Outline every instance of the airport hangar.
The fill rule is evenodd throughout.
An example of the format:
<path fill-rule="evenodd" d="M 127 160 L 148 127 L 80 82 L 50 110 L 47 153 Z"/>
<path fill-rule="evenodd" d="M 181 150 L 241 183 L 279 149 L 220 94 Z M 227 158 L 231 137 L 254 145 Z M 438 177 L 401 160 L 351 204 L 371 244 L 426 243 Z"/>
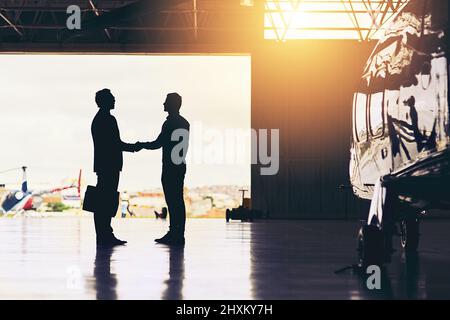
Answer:
<path fill-rule="evenodd" d="M 252 86 L 251 127 L 255 129 L 280 129 L 280 172 L 274 176 L 261 176 L 258 165 L 252 165 L 252 203 L 255 208 L 268 211 L 273 218 L 292 219 L 306 218 L 310 219 L 359 217 L 359 213 L 366 214 L 367 206 L 358 202 L 349 190 L 345 191 L 338 189 L 342 185 L 348 185 L 349 146 L 351 134 L 351 114 L 353 91 L 375 42 L 352 40 L 292 40 L 286 41 L 264 40 L 264 1 L 254 1 L 252 6 L 242 6 L 239 1 L 188 0 L 141 1 L 69 1 L 5 1 L 2 7 L 0 52 L 35 53 L 48 52 L 158 54 L 251 54 Z M 78 4 L 82 10 L 83 19 L 81 32 L 64 31 L 68 5 Z"/>
<path fill-rule="evenodd" d="M 348 171 L 350 142 L 352 131 L 352 105 L 353 93 L 367 59 L 377 42 L 370 39 L 370 29 L 359 27 L 357 21 L 351 31 L 358 35 L 353 39 L 317 39 L 285 40 L 283 32 L 289 28 L 287 21 L 268 32 L 276 35 L 274 39 L 265 39 L 267 14 L 264 1 L 214 0 L 161 0 L 143 1 L 121 0 L 103 1 L 57 0 L 53 1 L 37 0 L 11 1 L 0 1 L 0 52 L 20 54 L 48 53 L 111 54 L 140 54 L 251 55 L 251 127 L 255 129 L 280 129 L 280 172 L 273 176 L 260 175 L 260 165 L 251 165 L 251 195 L 253 208 L 268 212 L 273 220 L 356 220 L 367 215 L 369 204 L 358 200 L 347 187 L 349 183 Z M 306 238 L 297 238 L 289 231 L 299 234 L 292 225 L 286 224 L 256 227 L 249 231 L 253 239 L 251 254 L 258 263 L 253 263 L 250 276 L 253 288 L 245 294 L 236 293 L 233 298 L 367 298 L 380 297 L 366 292 L 356 280 L 336 278 L 331 269 L 324 275 L 324 265 L 345 261 L 352 263 L 356 225 L 344 226 L 324 221 L 300 227 Z M 440 286 L 442 278 L 432 279 L 432 273 L 446 276 L 444 266 L 435 270 L 433 263 L 428 263 L 421 277 L 428 277 L 429 289 L 401 292 L 398 297 L 448 297 L 445 288 Z M 66 30 L 67 8 L 75 4 L 82 9 L 82 27 L 80 31 Z M 378 21 L 379 25 L 396 12 L 392 1 L 379 1 L 379 8 L 388 8 Z M 266 267 L 277 259 L 277 268 L 283 268 L 286 274 L 275 276 L 273 267 Z M 301 241 L 330 252 L 322 253 L 301 247 Z M 397 270 L 391 280 L 402 286 L 403 272 Z M 177 296 L 176 290 L 164 298 L 203 298 L 198 295 Z M 106 289 L 104 293 L 97 291 L 97 298 L 117 298 Z M 356 1 L 333 1 L 350 4 L 345 14 L 355 17 L 351 4 Z M 299 269 L 311 281 L 306 284 L 298 274 Z M 339 233 L 346 233 L 346 240 L 336 238 Z M 393 297 L 391 289 L 380 296 Z M 330 32 L 340 28 L 324 27 Z M 294 247 L 299 248 L 299 255 L 295 256 Z M 291 261 L 286 261 L 284 254 L 289 254 Z M 333 245 L 322 237 L 333 239 Z M 289 235 L 280 240 L 283 232 Z M 310 258 L 303 259 L 302 252 Z M 231 298 L 225 294 L 221 298 Z"/>

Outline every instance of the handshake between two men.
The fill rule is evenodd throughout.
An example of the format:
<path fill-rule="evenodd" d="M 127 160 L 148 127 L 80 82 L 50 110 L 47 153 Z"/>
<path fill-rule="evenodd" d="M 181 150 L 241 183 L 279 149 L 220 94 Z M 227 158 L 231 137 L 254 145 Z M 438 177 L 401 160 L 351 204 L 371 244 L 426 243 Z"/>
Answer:
<path fill-rule="evenodd" d="M 94 144 L 94 170 L 97 174 L 97 187 L 104 190 L 117 191 L 119 178 L 123 163 L 122 152 L 138 152 L 144 149 L 151 150 L 162 149 L 162 173 L 161 180 L 167 206 L 169 211 L 170 229 L 164 237 L 154 240 L 158 243 L 168 245 L 184 245 L 185 241 L 184 237 L 186 214 L 183 193 L 186 168 L 185 159 L 188 145 L 190 124 L 180 113 L 182 98 L 178 93 L 169 93 L 164 103 L 164 110 L 168 115 L 156 140 L 149 142 L 137 142 L 133 145 L 121 141 L 116 118 L 109 112 L 115 108 L 115 99 L 109 89 L 104 89 L 96 93 L 96 100 L 99 110 L 94 119 L 91 128 Z M 94 215 L 94 219 L 98 245 L 106 246 L 123 245 L 127 241 L 120 240 L 115 237 L 111 225 L 111 213 L 100 208 Z M 172 154 L 178 155 L 172 160 Z M 178 139 L 173 140 L 174 136 Z"/>
<path fill-rule="evenodd" d="M 143 149 L 151 149 L 146 147 L 147 146 L 150 144 L 147 142 L 139 142 L 139 141 L 133 144 L 133 150 L 134 152 L 138 152 L 142 150 Z"/>

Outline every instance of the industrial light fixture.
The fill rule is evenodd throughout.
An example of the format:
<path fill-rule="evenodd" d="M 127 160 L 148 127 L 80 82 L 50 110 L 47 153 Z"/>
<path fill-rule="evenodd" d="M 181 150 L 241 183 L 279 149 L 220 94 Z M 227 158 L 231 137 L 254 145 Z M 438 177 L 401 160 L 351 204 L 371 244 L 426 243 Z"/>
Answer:
<path fill-rule="evenodd" d="M 252 7 L 254 6 L 254 0 L 240 0 L 240 4 L 241 6 Z"/>

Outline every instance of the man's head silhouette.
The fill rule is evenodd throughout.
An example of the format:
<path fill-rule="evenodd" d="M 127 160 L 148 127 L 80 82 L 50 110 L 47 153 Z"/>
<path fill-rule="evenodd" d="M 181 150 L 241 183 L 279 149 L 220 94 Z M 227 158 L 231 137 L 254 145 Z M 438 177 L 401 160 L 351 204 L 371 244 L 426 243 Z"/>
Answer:
<path fill-rule="evenodd" d="M 179 113 L 182 103 L 182 97 L 177 93 L 169 93 L 166 98 L 165 102 L 164 103 L 164 111 L 168 112 L 170 114 L 175 113 Z"/>
<path fill-rule="evenodd" d="M 105 110 L 109 110 L 114 109 L 115 103 L 115 99 L 110 90 L 108 89 L 103 89 L 99 91 L 96 94 L 95 100 L 99 108 Z"/>

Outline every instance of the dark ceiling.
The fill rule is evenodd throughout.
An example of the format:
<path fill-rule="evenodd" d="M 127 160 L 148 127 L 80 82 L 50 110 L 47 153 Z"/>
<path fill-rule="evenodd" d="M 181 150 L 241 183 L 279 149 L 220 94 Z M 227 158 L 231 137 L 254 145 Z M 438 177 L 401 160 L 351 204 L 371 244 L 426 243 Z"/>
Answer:
<path fill-rule="evenodd" d="M 20 50 L 27 51 L 54 50 L 59 47 L 61 51 L 72 48 L 84 48 L 91 45 L 95 48 L 118 47 L 137 45 L 145 46 L 152 45 L 216 45 L 245 44 L 255 38 L 263 36 L 263 14 L 257 14 L 256 7 L 240 6 L 240 0 L 86 0 L 58 0 L 54 1 L 38 0 L 0 0 L 0 51 Z M 81 10 L 81 30 L 67 30 L 66 21 L 70 15 L 66 11 L 70 5 L 78 5 Z"/>

